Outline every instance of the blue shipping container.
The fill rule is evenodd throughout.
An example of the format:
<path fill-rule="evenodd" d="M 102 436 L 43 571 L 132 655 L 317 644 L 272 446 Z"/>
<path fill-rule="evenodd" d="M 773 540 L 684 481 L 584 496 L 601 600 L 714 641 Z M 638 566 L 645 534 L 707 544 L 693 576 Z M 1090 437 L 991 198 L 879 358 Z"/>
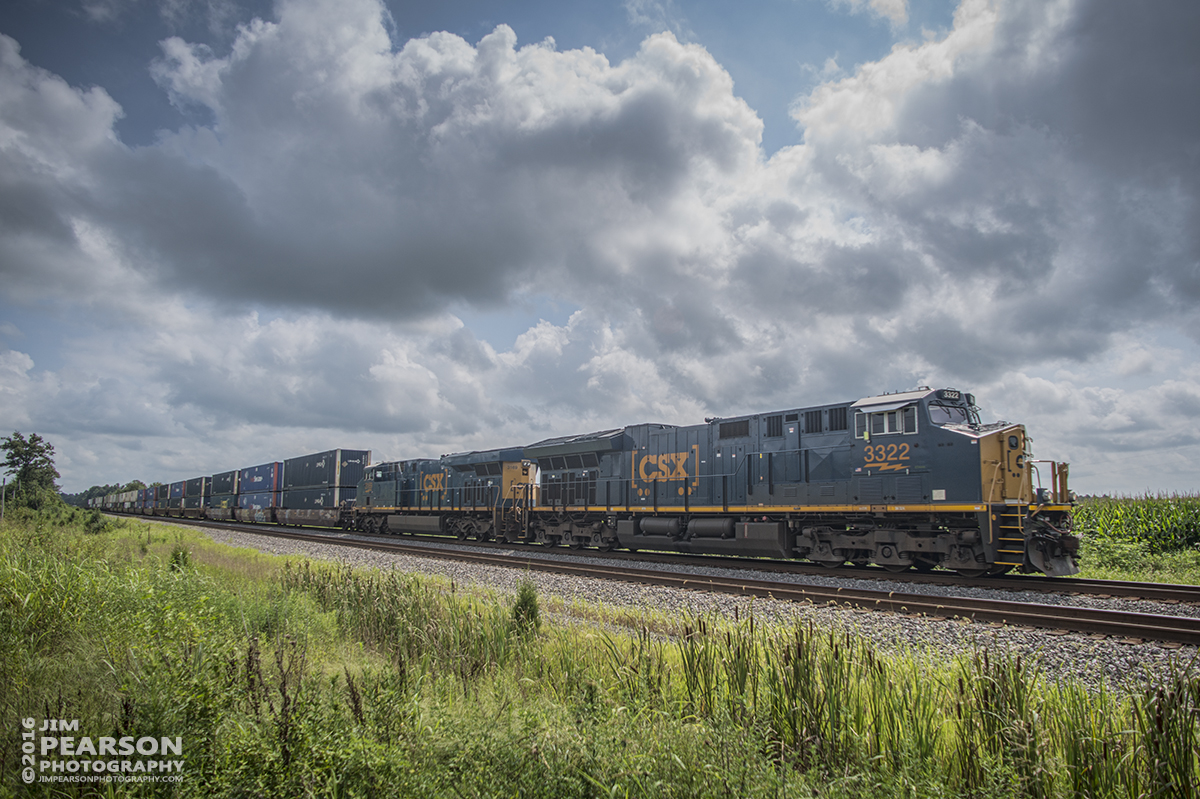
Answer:
<path fill-rule="evenodd" d="M 211 496 L 238 494 L 238 471 L 235 470 L 212 475 Z"/>
<path fill-rule="evenodd" d="M 169 495 L 169 499 L 183 499 L 186 483 L 184 480 L 179 482 L 170 483 Z M 178 508 L 178 505 L 173 506 Z"/>
<path fill-rule="evenodd" d="M 282 492 L 281 507 L 289 509 L 337 509 L 342 502 L 353 500 L 357 491 L 357 487 L 331 487 L 327 488 L 298 489 Z"/>
<path fill-rule="evenodd" d="M 258 510 L 276 507 L 278 503 L 278 493 L 274 492 L 261 492 L 259 493 L 245 493 L 238 495 L 238 502 L 237 507 L 243 509 Z"/>
<path fill-rule="evenodd" d="M 309 488 L 320 488 L 357 485 L 370 459 L 370 451 L 364 450 L 337 449 L 289 459 L 284 461 L 282 489 Z"/>
<path fill-rule="evenodd" d="M 282 467 L 282 462 L 274 462 L 252 467 L 245 468 L 239 471 L 239 493 L 250 493 L 273 492 L 279 490 Z"/>

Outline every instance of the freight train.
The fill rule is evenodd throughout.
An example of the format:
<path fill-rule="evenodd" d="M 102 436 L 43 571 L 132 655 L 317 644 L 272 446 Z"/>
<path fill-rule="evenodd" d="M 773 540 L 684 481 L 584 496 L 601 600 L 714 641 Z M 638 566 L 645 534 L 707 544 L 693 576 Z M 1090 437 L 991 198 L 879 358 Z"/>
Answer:
<path fill-rule="evenodd" d="M 1015 570 L 1061 576 L 1077 573 L 1078 538 L 1072 533 L 1068 464 L 1034 460 L 1024 425 L 1006 422 L 983 424 L 973 396 L 957 390 L 924 388 L 854 401 L 710 420 L 694 426 L 644 424 L 545 440 L 522 446 L 371 464 L 369 451 L 339 450 L 240 471 L 238 485 L 222 501 L 187 504 L 189 480 L 182 487 L 177 509 L 133 492 L 103 498 L 104 507 L 145 513 L 322 525 L 375 533 L 425 534 L 584 548 L 651 550 L 810 560 L 830 567 L 870 563 L 894 571 L 940 567 L 973 577 Z M 246 478 L 257 470 L 284 487 L 273 494 L 248 490 Z M 293 461 L 326 464 L 297 478 Z M 204 478 L 228 488 L 231 473 Z M 300 486 L 319 478 L 320 486 Z"/>

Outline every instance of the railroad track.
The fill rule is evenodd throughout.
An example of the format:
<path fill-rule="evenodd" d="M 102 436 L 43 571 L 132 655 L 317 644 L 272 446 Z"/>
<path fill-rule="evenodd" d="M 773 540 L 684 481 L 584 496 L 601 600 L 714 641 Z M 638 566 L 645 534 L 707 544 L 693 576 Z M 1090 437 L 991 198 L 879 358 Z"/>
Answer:
<path fill-rule="evenodd" d="M 423 541 L 439 544 L 457 544 L 473 548 L 515 550 L 527 549 L 532 552 L 560 554 L 566 556 L 577 554 L 594 558 L 793 574 L 842 577 L 856 579 L 1002 590 L 1082 595 L 1103 598 L 1132 598 L 1167 603 L 1183 603 L 1200 605 L 1200 586 L 1033 575 L 1006 575 L 969 578 L 950 572 L 938 571 L 924 572 L 913 570 L 897 573 L 875 566 L 857 567 L 848 565 L 834 570 L 804 561 L 756 559 L 682 553 L 610 551 L 593 549 L 547 548 L 540 545 L 491 541 L 459 540 L 445 536 L 417 535 L 377 535 L 355 532 L 355 536 L 390 541 Z M 176 523 L 222 526 L 256 532 L 284 529 L 277 525 L 167 517 L 147 517 Z M 327 535 L 336 535 L 344 532 L 317 528 L 302 529 L 325 530 Z"/>
<path fill-rule="evenodd" d="M 283 538 L 489 565 L 687 589 L 819 604 L 834 604 L 882 611 L 1095 634 L 1130 639 L 1145 639 L 1200 646 L 1200 618 L 1019 602 L 971 597 L 948 597 L 853 588 L 804 585 L 796 583 L 685 574 L 619 565 L 619 559 L 604 565 L 573 563 L 569 560 L 525 557 L 465 549 L 438 549 L 383 537 L 369 541 L 358 535 L 308 532 L 293 528 L 175 519 L 179 522 L 241 530 Z"/>

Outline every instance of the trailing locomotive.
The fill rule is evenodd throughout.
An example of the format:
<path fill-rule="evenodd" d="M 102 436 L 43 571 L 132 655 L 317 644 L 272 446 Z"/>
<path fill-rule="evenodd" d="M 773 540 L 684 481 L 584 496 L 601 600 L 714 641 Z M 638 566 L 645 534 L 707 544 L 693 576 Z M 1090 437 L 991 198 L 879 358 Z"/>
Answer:
<path fill-rule="evenodd" d="M 1033 460 L 1024 426 L 1006 422 L 982 424 L 972 396 L 954 389 L 923 389 L 841 403 L 705 421 L 693 426 L 647 424 L 545 440 L 528 446 L 377 464 L 367 468 L 357 488 L 357 500 L 342 518 L 342 525 L 374 532 L 447 534 L 462 538 L 590 547 L 657 550 L 813 560 L 827 566 L 874 563 L 894 571 L 940 567 L 971 576 L 1016 570 L 1059 576 L 1077 573 L 1078 538 L 1072 535 L 1067 464 Z M 1050 487 L 1041 487 L 1041 465 L 1045 467 Z"/>

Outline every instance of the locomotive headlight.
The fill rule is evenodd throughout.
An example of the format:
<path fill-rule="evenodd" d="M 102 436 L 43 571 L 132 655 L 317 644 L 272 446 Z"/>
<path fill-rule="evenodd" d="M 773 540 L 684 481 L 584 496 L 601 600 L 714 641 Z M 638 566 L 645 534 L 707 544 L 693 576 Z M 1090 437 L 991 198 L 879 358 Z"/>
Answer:
<path fill-rule="evenodd" d="M 1010 435 L 1008 439 L 1008 444 L 1011 449 L 1015 449 L 1019 448 L 1019 438 L 1015 435 Z"/>

